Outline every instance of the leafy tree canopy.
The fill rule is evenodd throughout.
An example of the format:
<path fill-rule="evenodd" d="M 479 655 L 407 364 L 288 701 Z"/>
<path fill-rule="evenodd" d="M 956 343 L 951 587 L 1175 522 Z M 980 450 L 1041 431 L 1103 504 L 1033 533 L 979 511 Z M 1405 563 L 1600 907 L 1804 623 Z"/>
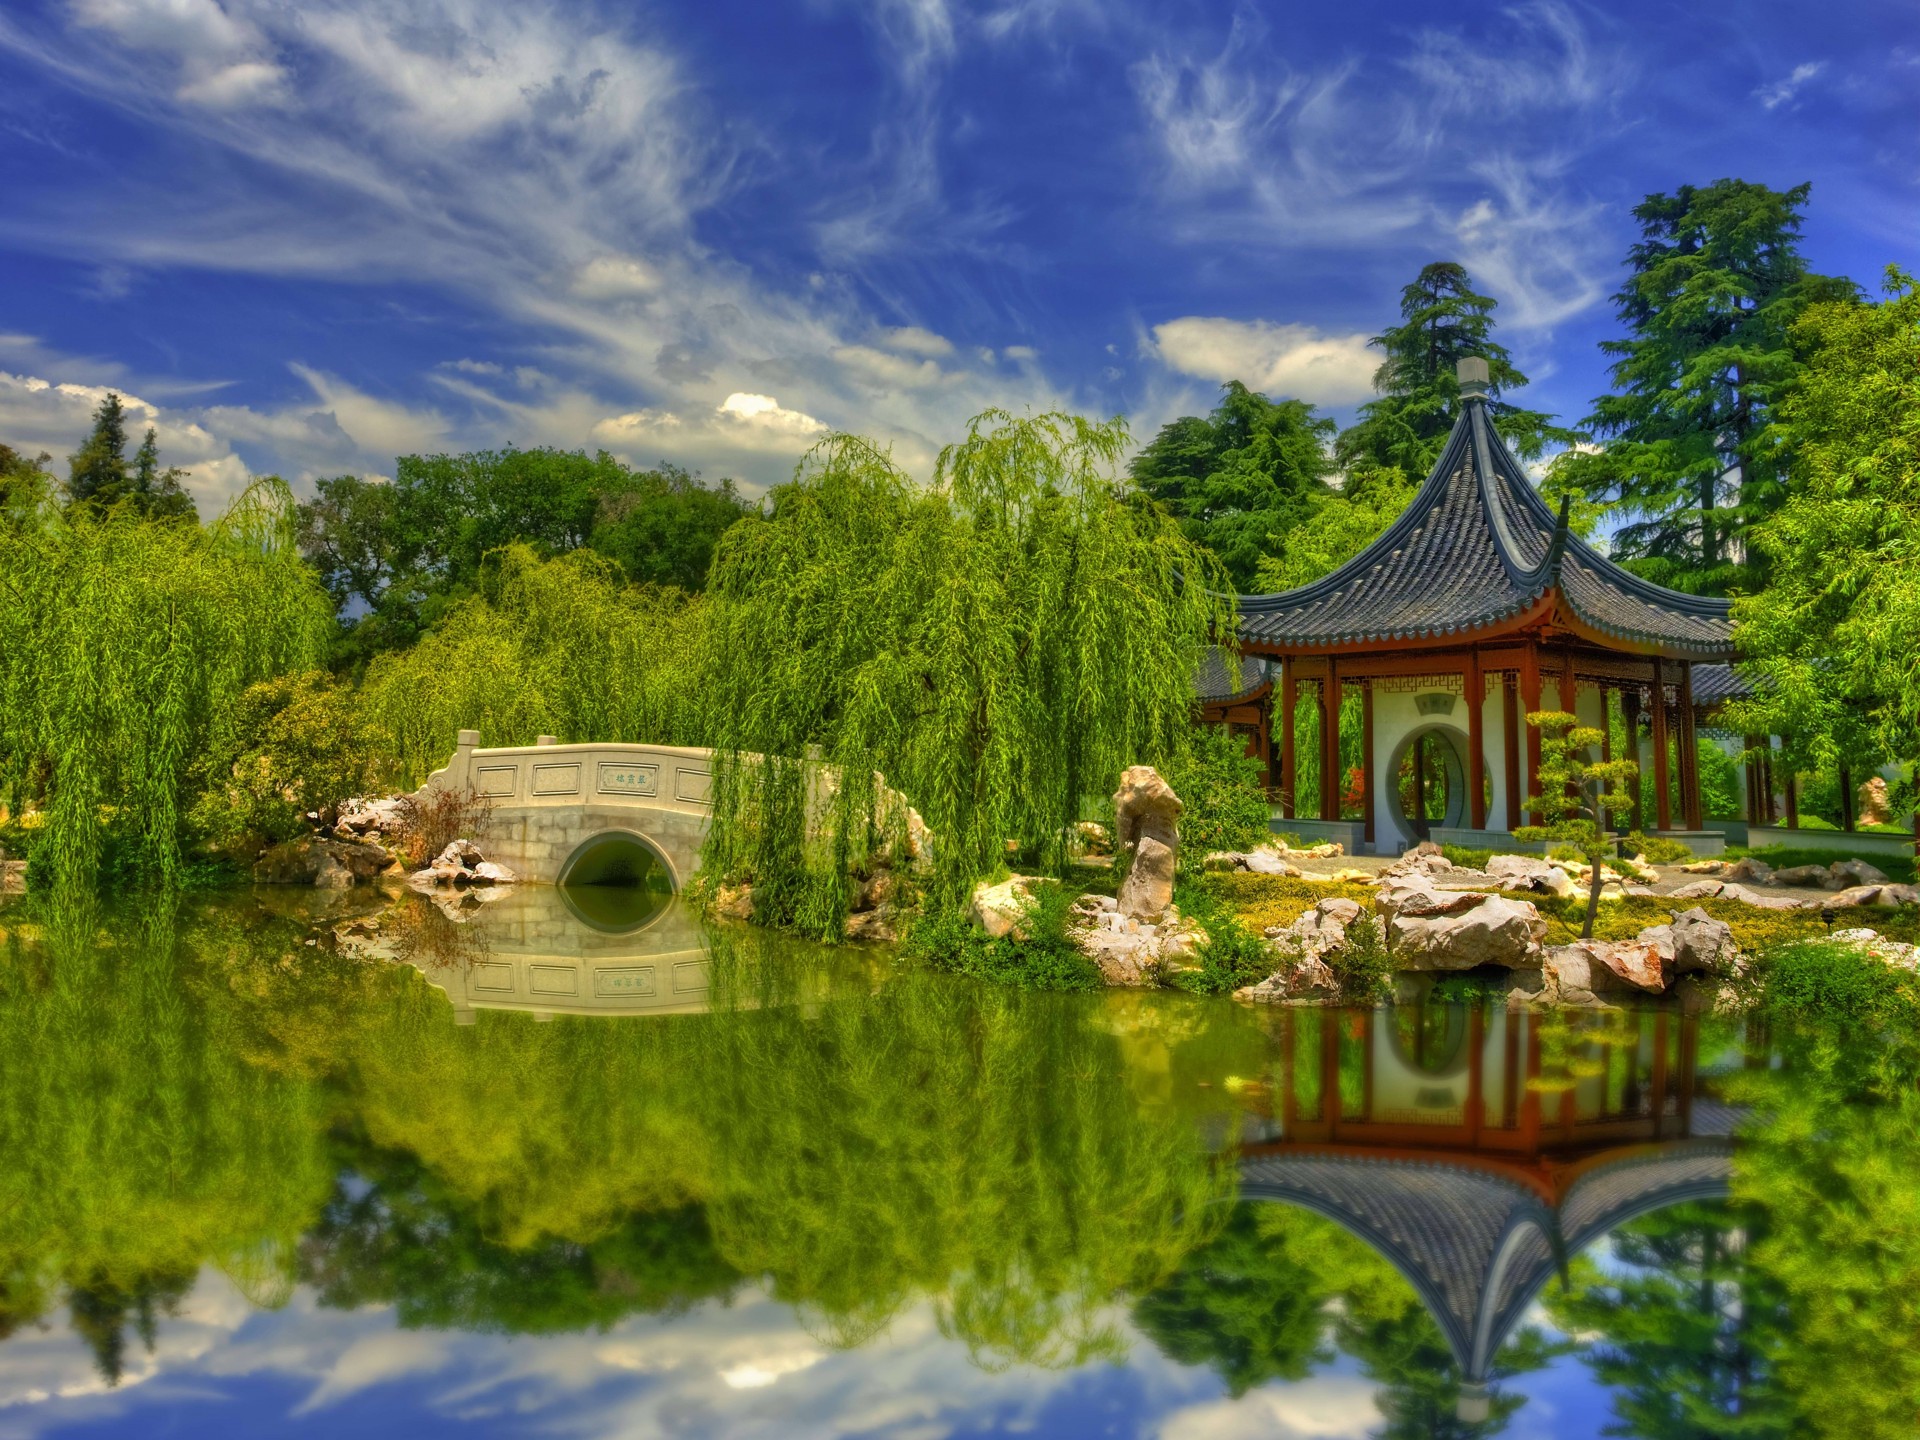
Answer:
<path fill-rule="evenodd" d="M 143 517 L 164 520 L 196 521 L 198 512 L 181 484 L 182 470 L 160 467 L 156 431 L 149 427 L 131 463 L 126 456 L 126 413 L 120 396 L 110 390 L 95 410 L 93 427 L 82 447 L 71 456 L 67 490 L 70 503 L 100 511 L 124 504 Z"/>
<path fill-rule="evenodd" d="M 1762 577 L 1745 544 L 1750 528 L 1778 510 L 1786 495 L 1782 433 L 1771 426 L 1800 369 L 1789 337 L 1793 322 L 1809 303 L 1853 294 L 1852 283 L 1810 274 L 1798 246 L 1807 184 L 1780 191 L 1742 180 L 1727 180 L 1649 196 L 1635 211 L 1643 236 L 1628 254 L 1629 276 L 1614 301 L 1628 335 L 1601 345 L 1615 360 L 1610 372 L 1616 392 L 1597 399 L 1588 426 L 1608 442 L 1605 450 L 1570 460 L 1569 481 L 1588 496 L 1607 501 L 1617 522 L 1611 542 L 1614 556 L 1659 583 L 1704 594 L 1757 589 Z"/>
<path fill-rule="evenodd" d="M 697 590 L 703 585 L 715 542 L 723 531 L 751 510 L 729 480 L 711 488 L 676 466 L 638 472 L 604 451 L 591 455 L 543 448 L 400 457 L 392 484 L 347 475 L 319 481 L 315 499 L 300 507 L 300 543 L 342 613 L 353 617 L 341 659 L 362 666 L 372 655 L 412 643 L 480 585 L 482 565 L 490 553 L 517 541 L 549 557 L 589 547 L 615 562 L 627 580 Z"/>
<path fill-rule="evenodd" d="M 1127 765 L 1166 760 L 1188 726 L 1201 645 L 1234 624 L 1223 568 L 1158 507 L 1141 507 L 1112 472 L 1125 443 L 1124 425 L 1056 414 L 1021 419 L 990 410 L 941 455 L 932 487 L 917 486 L 867 441 L 839 435 L 814 448 L 794 482 L 776 491 L 770 520 L 729 530 L 721 545 L 708 598 L 705 693 L 717 758 L 713 822 L 705 862 L 716 875 L 754 877 L 756 913 L 818 933 L 840 932 L 848 877 L 879 843 L 876 771 L 918 808 L 935 835 L 936 891 L 951 901 L 1003 861 L 1010 837 L 1056 868 L 1065 864 L 1067 832 L 1088 796 L 1109 792 Z M 830 800 L 812 803 L 811 753 L 834 768 Z"/>
<path fill-rule="evenodd" d="M 1862 755 L 1911 760 L 1920 747 L 1920 547 L 1920 288 L 1913 277 L 1896 269 L 1888 271 L 1887 298 L 1878 304 L 1852 299 L 1829 300 L 1807 307 L 1793 327 L 1793 341 L 1807 358 L 1797 386 L 1781 405 L 1780 428 L 1789 438 L 1794 493 L 1753 535 L 1772 575 L 1768 590 L 1735 603 L 1736 632 L 1758 695 L 1728 720 L 1744 732 L 1791 736 L 1799 759 L 1809 764 Z"/>
<path fill-rule="evenodd" d="M 1357 467 L 1349 471 L 1344 489 L 1327 497 L 1302 524 L 1271 537 L 1276 550 L 1261 560 L 1256 577 L 1256 588 L 1265 593 L 1300 587 L 1332 572 L 1360 553 L 1391 525 L 1412 501 L 1418 487 L 1397 466 L 1380 469 Z"/>
<path fill-rule="evenodd" d="M 1553 425 L 1551 415 L 1522 409 L 1500 398 L 1504 392 L 1529 383 L 1513 364 L 1508 351 L 1492 339 L 1495 299 L 1475 291 L 1466 269 L 1454 262 L 1436 262 L 1425 266 L 1401 294 L 1401 325 L 1390 327 L 1369 341 L 1385 354 L 1373 380 L 1380 397 L 1361 407 L 1359 420 L 1337 437 L 1336 456 L 1342 466 L 1395 467 L 1416 481 L 1424 478 L 1436 462 L 1458 414 L 1459 398 L 1456 364 L 1461 358 L 1480 357 L 1488 361 L 1490 376 L 1488 412 L 1497 429 L 1517 453 L 1532 460 L 1551 442 L 1569 442 L 1573 434 Z"/>
<path fill-rule="evenodd" d="M 1335 426 L 1302 400 L 1270 400 L 1236 381 L 1226 383 L 1222 399 L 1208 417 L 1185 416 L 1168 424 L 1130 461 L 1129 472 L 1137 485 L 1177 516 L 1187 537 L 1217 554 L 1238 590 L 1250 590 L 1269 537 L 1303 522 L 1327 491 L 1324 482 L 1332 467 L 1325 448 Z"/>

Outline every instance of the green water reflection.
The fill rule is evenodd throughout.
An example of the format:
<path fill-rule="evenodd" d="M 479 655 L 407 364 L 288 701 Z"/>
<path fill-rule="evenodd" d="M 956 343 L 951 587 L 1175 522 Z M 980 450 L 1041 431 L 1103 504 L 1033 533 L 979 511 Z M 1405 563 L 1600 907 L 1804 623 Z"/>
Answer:
<path fill-rule="evenodd" d="M 541 893 L 449 914 L 414 898 L 371 920 L 278 913 L 253 896 L 190 900 L 141 912 L 0 909 L 0 1338 L 64 1310 L 111 1379 L 209 1264 L 266 1308 L 309 1286 L 324 1306 L 392 1305 L 400 1325 L 523 1334 L 591 1330 L 764 1287 L 831 1345 L 858 1347 L 920 1302 L 982 1368 L 1122 1361 L 1140 1336 L 1177 1362 L 1212 1369 L 1230 1393 L 1302 1379 L 1346 1356 L 1378 1384 L 1383 1435 L 1494 1435 L 1525 1404 L 1525 1377 L 1571 1353 L 1605 1385 L 1625 1435 L 1909 1435 L 1920 1406 L 1920 1060 L 1909 1037 L 1749 1035 L 1738 1025 L 1660 1015 L 1517 1023 L 1494 1011 L 1274 1012 L 1173 995 L 1030 996 L 923 973 L 871 951 L 819 951 L 734 928 L 709 937 L 676 911 L 648 927 L 645 950 L 558 923 L 560 896 Z M 1409 1260 L 1336 1209 L 1239 1198 L 1246 1157 L 1325 1168 L 1330 1158 L 1438 1166 L 1540 1191 L 1543 1215 L 1608 1156 L 1647 1155 L 1701 1130 L 1706 1111 L 1743 1118 L 1728 1200 L 1670 1206 L 1615 1227 L 1606 1245 L 1558 1257 L 1553 1278 L 1478 1374 L 1409 1275 Z"/>

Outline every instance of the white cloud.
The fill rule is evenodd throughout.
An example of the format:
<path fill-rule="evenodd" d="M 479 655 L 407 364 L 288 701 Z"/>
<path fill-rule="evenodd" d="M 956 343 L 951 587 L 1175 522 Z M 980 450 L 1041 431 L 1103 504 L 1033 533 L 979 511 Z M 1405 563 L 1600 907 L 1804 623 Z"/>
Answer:
<path fill-rule="evenodd" d="M 1191 1406 L 1168 1415 L 1158 1429 L 1159 1440 L 1359 1440 L 1372 1433 L 1382 1417 L 1375 1401 L 1376 1387 L 1358 1376 L 1322 1375 L 1281 1387 L 1272 1386 L 1254 1390 L 1236 1399 L 1225 1399 Z"/>
<path fill-rule="evenodd" d="M 955 353 L 955 346 L 943 336 L 918 326 L 890 328 L 882 333 L 881 343 L 887 348 L 932 359 L 944 358 Z"/>
<path fill-rule="evenodd" d="M 1436 236 L 1452 235 L 1462 259 L 1503 302 L 1502 323 L 1519 328 L 1547 326 L 1596 302 L 1615 261 L 1604 229 L 1592 221 L 1598 202 L 1574 189 L 1566 177 L 1579 173 L 1565 136 L 1603 137 L 1628 70 L 1621 51 L 1594 43 L 1577 14 L 1561 3 L 1535 3 L 1504 12 L 1505 34 L 1471 43 L 1454 31 L 1422 31 L 1397 59 L 1341 62 L 1315 70 L 1298 70 L 1273 49 L 1255 11 L 1241 11 L 1224 43 L 1204 50 L 1165 44 L 1134 65 L 1131 78 L 1145 120 L 1164 161 L 1159 180 L 1177 236 L 1212 247 L 1228 239 L 1248 250 L 1321 251 L 1331 258 L 1392 247 L 1431 249 Z"/>
<path fill-rule="evenodd" d="M 1794 102 L 1805 85 L 1819 75 L 1825 68 L 1824 62 L 1807 62 L 1796 66 L 1786 78 L 1758 88 L 1753 92 L 1764 108 L 1770 111 Z"/>
<path fill-rule="evenodd" d="M 941 368 L 932 359 L 912 360 L 864 345 L 836 347 L 831 353 L 833 359 L 860 382 L 886 389 L 918 388 L 937 384 L 944 378 Z"/>
<path fill-rule="evenodd" d="M 643 260 L 633 256 L 603 255 L 588 261 L 575 271 L 570 288 L 574 294 L 588 300 L 619 300 L 651 295 L 661 288 L 662 279 L 657 269 Z"/>
<path fill-rule="evenodd" d="M 279 65 L 263 61 L 242 61 L 222 68 L 202 78 L 183 85 L 176 92 L 179 99 L 188 103 L 224 108 L 272 100 L 278 97 L 287 74 Z"/>
<path fill-rule="evenodd" d="M 1236 379 L 1263 393 L 1305 399 L 1321 405 L 1338 406 L 1354 403 L 1372 394 L 1371 377 L 1380 360 L 1362 334 L 1326 335 L 1307 325 L 1236 321 L 1222 317 L 1181 317 L 1153 327 L 1153 349 L 1162 361 L 1175 372 L 1221 382 Z"/>

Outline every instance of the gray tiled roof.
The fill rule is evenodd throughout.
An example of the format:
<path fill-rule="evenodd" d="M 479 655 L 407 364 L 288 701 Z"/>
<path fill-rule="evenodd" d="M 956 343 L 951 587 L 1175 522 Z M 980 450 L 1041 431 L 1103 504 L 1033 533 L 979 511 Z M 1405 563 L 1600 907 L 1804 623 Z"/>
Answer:
<path fill-rule="evenodd" d="M 1555 587 L 1574 615 L 1602 633 L 1704 659 L 1732 655 L 1732 628 L 1727 601 L 1673 592 L 1632 575 L 1570 534 L 1534 488 L 1487 419 L 1482 402 L 1468 399 L 1438 463 L 1405 513 L 1364 552 L 1327 577 L 1289 592 L 1240 597 L 1240 637 L 1244 643 L 1280 646 L 1430 639 L 1486 629 L 1525 611 Z"/>
<path fill-rule="evenodd" d="M 1233 684 L 1223 651 L 1217 645 L 1204 648 L 1195 679 L 1196 694 L 1203 704 L 1227 703 L 1257 691 L 1270 682 L 1269 663 L 1264 657 L 1243 655 L 1240 659 L 1240 683 L 1237 687 Z"/>
<path fill-rule="evenodd" d="M 1751 685 L 1728 664 L 1695 665 L 1691 675 L 1692 698 L 1696 707 L 1710 707 L 1731 699 L 1745 699 L 1753 693 Z"/>

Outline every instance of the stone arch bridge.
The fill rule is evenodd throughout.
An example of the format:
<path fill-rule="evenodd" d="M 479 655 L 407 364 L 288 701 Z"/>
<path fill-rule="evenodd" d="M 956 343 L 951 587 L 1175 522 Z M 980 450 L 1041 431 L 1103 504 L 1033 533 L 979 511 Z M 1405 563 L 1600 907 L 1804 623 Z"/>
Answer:
<path fill-rule="evenodd" d="M 421 791 L 473 792 L 488 799 L 491 813 L 477 840 L 489 858 L 511 867 L 523 880 L 557 884 L 576 877 L 594 853 L 623 838 L 644 845 L 665 868 L 677 892 L 695 873 L 711 819 L 712 758 L 709 749 L 614 743 L 559 744 L 544 735 L 533 746 L 479 747 L 479 731 L 461 730 L 453 757 L 427 780 Z"/>

